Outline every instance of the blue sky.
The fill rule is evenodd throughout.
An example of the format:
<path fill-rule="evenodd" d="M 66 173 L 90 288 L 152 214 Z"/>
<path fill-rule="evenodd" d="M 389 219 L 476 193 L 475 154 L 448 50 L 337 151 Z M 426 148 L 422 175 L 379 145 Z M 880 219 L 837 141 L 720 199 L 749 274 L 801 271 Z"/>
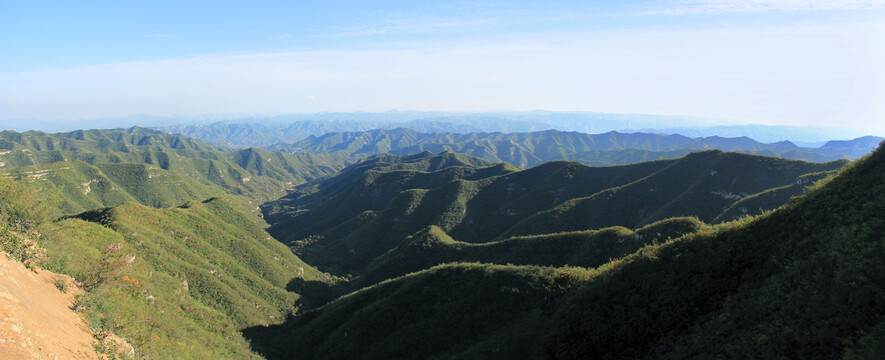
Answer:
<path fill-rule="evenodd" d="M 265 2 L 95 1 L 0 1 L 0 120 L 30 118 L 43 120 L 100 118 L 135 114 L 176 115 L 247 113 L 272 114 L 336 111 L 432 110 L 451 111 L 526 110 L 586 111 L 688 115 L 720 119 L 724 123 L 751 123 L 841 126 L 882 131 L 885 124 L 885 0 L 707 0 L 531 2 L 523 1 L 470 1 L 425 3 L 412 1 Z"/>

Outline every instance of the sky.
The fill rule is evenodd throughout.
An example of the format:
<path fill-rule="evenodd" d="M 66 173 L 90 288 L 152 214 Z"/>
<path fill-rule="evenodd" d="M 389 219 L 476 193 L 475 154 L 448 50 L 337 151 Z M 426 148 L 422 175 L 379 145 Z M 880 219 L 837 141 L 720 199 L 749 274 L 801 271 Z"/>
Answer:
<path fill-rule="evenodd" d="M 223 114 L 289 114 L 395 110 L 446 111 L 546 110 L 682 115 L 712 118 L 724 124 L 744 123 L 833 126 L 882 132 L 885 128 L 885 0 L 745 0 L 565 1 L 462 1 L 440 2 L 398 1 L 272 1 L 251 2 L 204 1 L 0 1 L 0 121 L 14 119 L 56 120 L 119 117 L 136 114 L 175 116 Z"/>

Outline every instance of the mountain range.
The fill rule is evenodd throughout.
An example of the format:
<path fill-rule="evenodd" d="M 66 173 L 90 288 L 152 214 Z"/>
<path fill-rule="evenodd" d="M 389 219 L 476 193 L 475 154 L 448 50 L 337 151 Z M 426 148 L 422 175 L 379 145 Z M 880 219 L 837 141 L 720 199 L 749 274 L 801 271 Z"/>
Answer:
<path fill-rule="evenodd" d="M 425 151 L 437 152 L 453 151 L 478 157 L 494 162 L 506 162 L 520 166 L 534 166 L 548 161 L 561 160 L 578 161 L 589 165 L 606 166 L 669 158 L 681 157 L 693 151 L 715 149 L 818 162 L 857 158 L 871 152 L 884 138 L 869 136 L 847 141 L 830 141 L 817 148 L 802 148 L 788 141 L 766 144 L 746 137 L 726 138 L 716 136 L 701 138 L 692 138 L 680 135 L 669 135 L 645 133 L 621 133 L 613 131 L 601 134 L 591 134 L 553 130 L 524 133 L 421 133 L 408 129 L 394 129 L 357 132 L 330 133 L 320 136 L 311 136 L 296 143 L 275 145 L 270 149 L 292 153 L 323 153 L 340 154 L 353 159 L 380 153 L 409 154 Z"/>
<path fill-rule="evenodd" d="M 883 250 L 885 187 L 885 149 L 881 149 L 827 178 L 783 207 L 755 218 L 719 224 L 645 246 L 634 253 L 594 268 L 456 263 L 437 266 L 363 288 L 284 324 L 250 329 L 245 334 L 270 358 L 603 358 L 703 358 L 730 357 L 875 358 L 881 355 L 884 293 L 880 285 L 885 283 L 876 254 Z M 412 242 L 450 242 L 436 227 L 414 234 Z"/>
<path fill-rule="evenodd" d="M 179 125 L 158 125 L 162 122 L 169 123 L 170 119 L 148 119 L 159 130 L 195 138 L 215 145 L 234 147 L 267 147 L 280 143 L 294 143 L 311 135 L 319 136 L 329 132 L 356 132 L 377 129 L 389 130 L 403 128 L 426 133 L 470 133 L 494 132 L 509 133 L 554 130 L 588 133 L 601 133 L 609 131 L 678 134 L 694 137 L 748 137 L 767 143 L 790 141 L 809 147 L 818 146 L 828 140 L 856 138 L 865 134 L 855 130 L 832 127 L 806 126 L 782 126 L 753 124 L 735 125 L 714 125 L 723 121 L 695 117 L 636 114 L 620 114 L 585 112 L 558 112 L 537 110 L 525 112 L 439 112 L 393 111 L 378 113 L 319 113 L 313 114 L 243 117 L 229 116 L 212 123 L 203 119 L 198 122 L 177 121 Z M 124 119 L 113 124 L 130 124 Z M 134 125 L 147 123 L 143 121 L 130 123 Z"/>
<path fill-rule="evenodd" d="M 883 353 L 885 282 L 880 260 L 885 222 L 885 149 L 873 137 L 844 142 L 834 141 L 810 150 L 788 142 L 764 144 L 751 139 L 615 133 L 594 135 L 557 131 L 516 133 L 422 133 L 404 129 L 336 133 L 308 138 L 286 152 L 257 148 L 224 148 L 180 135 L 137 127 L 50 134 L 39 132 L 0 132 L 0 248 L 11 259 L 75 278 L 70 286 L 58 280 L 55 287 L 77 286 L 82 293 L 71 306 L 94 336 L 93 348 L 106 357 L 223 359 L 228 358 L 698 358 L 725 357 L 878 358 Z M 784 158 L 791 153 L 814 157 L 818 163 Z"/>

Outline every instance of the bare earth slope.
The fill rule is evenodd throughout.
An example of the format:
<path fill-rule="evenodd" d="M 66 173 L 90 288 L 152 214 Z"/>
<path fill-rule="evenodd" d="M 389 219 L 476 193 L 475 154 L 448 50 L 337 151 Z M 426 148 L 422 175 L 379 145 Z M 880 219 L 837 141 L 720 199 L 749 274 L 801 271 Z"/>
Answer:
<path fill-rule="evenodd" d="M 22 263 L 9 259 L 5 253 L 0 252 L 0 359 L 99 359 L 91 345 L 94 339 L 84 320 L 70 309 L 74 301 L 75 293 L 81 290 L 69 285 L 67 293 L 60 291 L 54 284 L 53 279 L 60 278 L 69 283 L 71 278 L 40 269 L 36 273 L 26 268 Z"/>

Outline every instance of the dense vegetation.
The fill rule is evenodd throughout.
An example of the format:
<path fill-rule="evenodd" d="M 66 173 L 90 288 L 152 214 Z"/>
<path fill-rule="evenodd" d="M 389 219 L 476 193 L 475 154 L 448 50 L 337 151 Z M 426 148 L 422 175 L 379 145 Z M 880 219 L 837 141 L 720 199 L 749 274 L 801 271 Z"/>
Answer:
<path fill-rule="evenodd" d="M 340 298 L 323 307 L 278 326 L 254 328 L 246 332 L 259 350 L 273 358 L 577 358 L 848 358 L 878 358 L 882 356 L 885 312 L 885 276 L 879 256 L 885 249 L 885 146 L 876 152 L 817 184 L 806 194 L 794 198 L 784 207 L 755 218 L 720 224 L 658 244 L 649 245 L 628 256 L 594 268 L 467 264 L 443 265 L 370 286 Z M 439 229 L 429 228 L 412 241 L 448 241 Z"/>
<path fill-rule="evenodd" d="M 303 154 L 291 155 L 254 148 L 235 150 L 213 147 L 179 135 L 172 135 L 142 128 L 134 127 L 129 129 L 75 131 L 67 133 L 48 134 L 35 131 L 20 133 L 9 131 L 0 132 L 0 170 L 9 170 L 27 166 L 38 166 L 56 163 L 81 161 L 94 165 L 110 163 L 145 164 L 161 169 L 174 171 L 207 184 L 219 186 L 227 192 L 246 196 L 261 201 L 274 199 L 282 195 L 288 187 L 333 174 L 346 164 L 342 156 L 331 154 Z M 137 182 L 142 179 L 135 176 L 124 181 Z"/>
<path fill-rule="evenodd" d="M 302 262 L 290 250 L 267 234 L 257 209 L 260 199 L 279 194 L 292 184 L 327 174 L 344 163 L 328 166 L 312 162 L 322 156 L 293 157 L 257 149 L 234 151 L 212 148 L 190 139 L 137 128 L 125 130 L 92 131 L 57 134 L 3 132 L 2 172 L 0 178 L 0 247 L 15 259 L 75 277 L 86 293 L 78 299 L 77 311 L 83 313 L 96 336 L 96 347 L 113 345 L 102 341 L 108 333 L 116 334 L 135 347 L 138 358 L 257 358 L 237 329 L 278 322 L 327 296 L 328 290 L 338 280 Z"/>
<path fill-rule="evenodd" d="M 395 130 L 310 138 L 324 154 L 282 154 L 254 148 L 236 150 L 217 148 L 186 137 L 133 128 L 56 134 L 1 132 L 0 146 L 0 249 L 19 261 L 73 276 L 85 291 L 76 305 L 100 340 L 112 332 L 136 348 L 136 358 L 615 358 L 808 357 L 880 358 L 885 348 L 885 270 L 876 256 L 885 250 L 885 146 L 856 162 L 813 163 L 734 152 L 706 151 L 691 153 L 681 146 L 708 146 L 714 142 L 739 151 L 786 154 L 797 150 L 788 143 L 762 145 L 751 140 L 608 133 L 603 136 L 556 132 L 516 134 L 428 135 Z M 666 158 L 618 166 L 591 166 L 573 161 L 550 161 L 527 169 L 499 162 L 503 153 L 527 165 L 550 157 L 602 164 Z M 814 159 L 865 151 L 866 141 L 829 143 Z M 373 154 L 345 167 L 344 159 L 407 148 L 417 154 Z"/>
<path fill-rule="evenodd" d="M 332 281 L 297 258 L 285 247 L 268 236 L 255 221 L 239 212 L 222 198 L 214 198 L 203 202 L 190 202 L 180 207 L 157 210 L 133 203 L 90 211 L 49 225 L 41 231 L 52 241 L 43 241 L 49 259 L 43 265 L 49 269 L 72 275 L 83 283 L 88 291 L 79 304 L 93 327 L 114 332 L 131 342 L 140 352 L 163 358 L 183 358 L 184 354 L 196 358 L 245 356 L 249 354 L 247 345 L 236 330 L 249 326 L 277 322 L 296 311 L 299 294 L 286 290 L 293 281 Z"/>
<path fill-rule="evenodd" d="M 637 228 L 672 217 L 694 216 L 709 223 L 743 197 L 798 182 L 803 174 L 840 168 L 845 162 L 817 164 L 736 153 L 709 151 L 693 154 L 677 160 L 665 160 L 613 167 L 593 167 L 571 162 L 552 162 L 520 171 L 464 161 L 452 163 L 446 160 L 457 156 L 451 153 L 432 154 L 424 153 L 403 157 L 385 156 L 370 158 L 346 169 L 339 175 L 310 186 L 301 187 L 284 198 L 263 206 L 265 217 L 272 225 L 268 231 L 278 239 L 291 244 L 299 256 L 325 270 L 343 275 L 358 275 L 376 258 L 399 246 L 410 236 L 433 225 L 455 240 L 468 243 L 482 243 L 502 240 L 520 235 L 545 234 L 620 226 Z M 787 199 L 758 204 L 766 211 L 784 204 Z M 403 171 L 404 164 L 451 164 L 442 168 L 414 165 Z"/>

